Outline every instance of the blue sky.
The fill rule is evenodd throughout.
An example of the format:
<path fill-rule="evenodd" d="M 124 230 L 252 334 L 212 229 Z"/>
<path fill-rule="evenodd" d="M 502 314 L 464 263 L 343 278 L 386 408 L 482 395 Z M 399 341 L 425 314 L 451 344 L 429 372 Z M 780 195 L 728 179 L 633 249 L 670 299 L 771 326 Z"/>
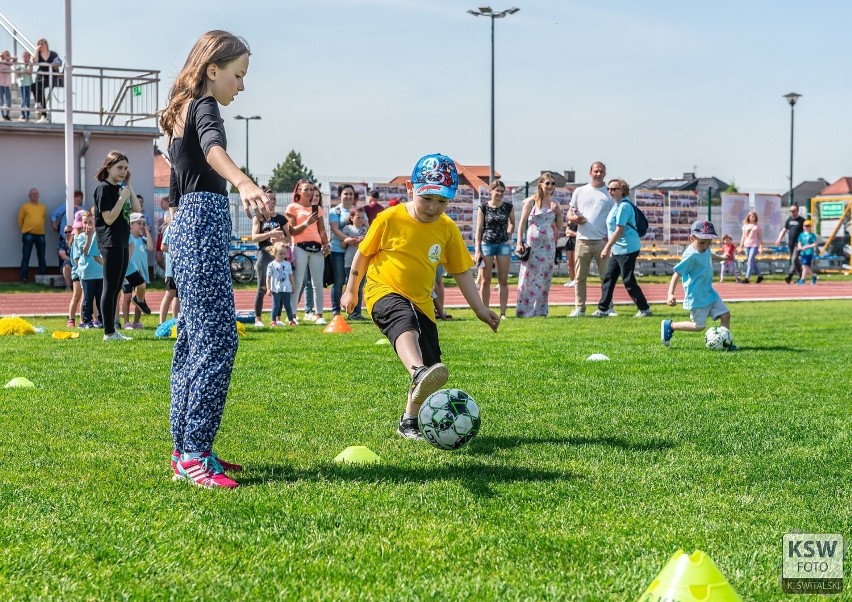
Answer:
<path fill-rule="evenodd" d="M 496 23 L 496 165 L 507 181 L 517 183 L 535 177 L 541 169 L 575 169 L 582 178 L 592 160 L 606 161 L 610 175 L 635 183 L 648 177 L 677 176 L 686 170 L 735 182 L 744 190 L 770 192 L 788 189 L 790 108 L 782 96 L 792 90 L 803 95 L 796 107 L 794 180 L 852 176 L 848 143 L 851 139 L 848 25 L 852 20 L 852 3 L 839 1 L 721 0 L 716 2 L 519 0 L 492 8 L 520 7 L 520 12 Z M 161 69 L 163 98 L 194 40 L 207 29 L 224 28 L 247 38 L 253 53 L 245 90 L 224 113 L 234 160 L 245 163 L 245 126 L 232 116 L 261 114 L 263 121 L 251 123 L 251 170 L 266 174 L 294 148 L 316 175 L 341 178 L 389 177 L 407 172 L 422 153 L 442 151 L 463 164 L 489 164 L 490 21 L 465 14 L 478 3 L 453 0 L 326 0 L 267 2 L 179 1 L 148 0 L 133 6 L 75 0 L 73 10 L 75 64 Z M 46 37 L 57 52 L 64 49 L 63 2 L 50 0 L 37 10 L 13 4 L 3 10 L 31 39 Z"/>

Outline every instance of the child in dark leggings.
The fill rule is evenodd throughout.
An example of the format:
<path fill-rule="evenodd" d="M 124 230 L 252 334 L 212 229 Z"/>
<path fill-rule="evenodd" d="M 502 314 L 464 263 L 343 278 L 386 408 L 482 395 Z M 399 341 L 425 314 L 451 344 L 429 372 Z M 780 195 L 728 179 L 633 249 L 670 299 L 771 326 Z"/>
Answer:
<path fill-rule="evenodd" d="M 129 218 L 130 212 L 141 212 L 141 206 L 130 185 L 130 175 L 127 156 L 118 151 L 112 151 L 107 156 L 96 177 L 100 183 L 94 193 L 94 211 L 98 246 L 103 260 L 103 291 L 101 299 L 102 318 L 104 325 L 104 341 L 126 341 L 132 339 L 116 331 L 117 305 L 118 298 L 127 267 L 129 256 L 130 222 Z"/>

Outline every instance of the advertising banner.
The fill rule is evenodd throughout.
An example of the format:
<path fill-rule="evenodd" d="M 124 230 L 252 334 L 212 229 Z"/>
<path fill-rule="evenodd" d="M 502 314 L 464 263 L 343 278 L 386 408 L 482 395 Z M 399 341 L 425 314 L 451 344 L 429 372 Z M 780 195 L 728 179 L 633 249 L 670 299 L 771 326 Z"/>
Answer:
<path fill-rule="evenodd" d="M 475 192 L 472 187 L 465 185 L 460 185 L 454 199 L 448 204 L 445 214 L 456 222 L 459 228 L 467 246 L 473 248 L 475 239 L 475 210 L 480 202 L 475 199 Z"/>
<path fill-rule="evenodd" d="M 672 244 L 680 244 L 685 245 L 689 243 L 689 239 L 691 226 L 698 218 L 698 201 L 697 192 L 693 191 L 672 191 L 668 193 L 669 205 L 669 242 Z"/>
<path fill-rule="evenodd" d="M 754 194 L 754 209 L 758 216 L 758 223 L 761 227 L 763 246 L 773 246 L 777 236 L 781 229 L 784 218 L 781 209 L 781 196 L 777 194 Z"/>
<path fill-rule="evenodd" d="M 665 195 L 661 192 L 657 190 L 637 190 L 634 195 L 633 203 L 644 212 L 648 221 L 648 230 L 646 234 L 643 238 L 643 242 L 664 243 L 665 225 Z"/>
<path fill-rule="evenodd" d="M 750 208 L 750 201 L 749 194 L 741 193 L 721 193 L 722 205 L 722 224 L 715 224 L 717 233 L 721 236 L 728 234 L 732 237 L 735 243 L 739 243 L 742 235 L 742 224 Z"/>

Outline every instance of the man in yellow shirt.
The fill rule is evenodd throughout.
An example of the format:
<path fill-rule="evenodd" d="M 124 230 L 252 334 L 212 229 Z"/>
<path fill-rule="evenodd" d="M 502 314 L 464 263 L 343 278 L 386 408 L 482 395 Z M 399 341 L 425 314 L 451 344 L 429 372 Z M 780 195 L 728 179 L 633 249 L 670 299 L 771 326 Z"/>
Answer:
<path fill-rule="evenodd" d="M 367 274 L 364 298 L 373 321 L 390 341 L 411 378 L 407 403 L 397 433 L 406 439 L 422 439 L 418 422 L 418 409 L 428 396 L 445 385 L 449 377 L 448 369 L 441 361 L 441 355 L 431 296 L 437 268 L 440 263 L 454 276 L 460 290 L 477 317 L 497 332 L 500 318 L 483 304 L 470 270 L 473 263 L 458 227 L 444 212 L 458 189 L 458 177 L 454 161 L 445 155 L 433 154 L 419 159 L 406 186 L 413 199 L 406 203 L 388 208 L 377 215 L 354 257 L 346 290 L 340 304 L 350 312 L 354 309 L 361 280 Z"/>
<path fill-rule="evenodd" d="M 18 222 L 19 228 L 22 234 L 22 258 L 20 272 L 22 282 L 28 282 L 28 269 L 33 246 L 35 245 L 38 259 L 38 273 L 43 276 L 46 271 L 45 253 L 46 249 L 45 236 L 45 228 L 47 216 L 47 210 L 45 205 L 39 202 L 39 191 L 35 187 L 29 191 L 29 200 L 19 209 Z"/>

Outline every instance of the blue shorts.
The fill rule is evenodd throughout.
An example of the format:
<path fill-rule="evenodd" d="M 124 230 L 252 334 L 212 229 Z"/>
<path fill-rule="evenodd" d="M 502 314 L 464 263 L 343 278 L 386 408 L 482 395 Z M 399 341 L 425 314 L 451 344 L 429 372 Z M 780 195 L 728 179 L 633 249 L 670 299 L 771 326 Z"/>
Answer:
<path fill-rule="evenodd" d="M 810 254 L 805 255 L 801 253 L 799 258 L 802 266 L 811 266 L 813 263 L 814 255 Z"/>
<path fill-rule="evenodd" d="M 496 244 L 481 242 L 481 255 L 490 257 L 501 256 L 511 256 L 512 250 L 511 246 L 507 243 L 496 243 Z"/>

